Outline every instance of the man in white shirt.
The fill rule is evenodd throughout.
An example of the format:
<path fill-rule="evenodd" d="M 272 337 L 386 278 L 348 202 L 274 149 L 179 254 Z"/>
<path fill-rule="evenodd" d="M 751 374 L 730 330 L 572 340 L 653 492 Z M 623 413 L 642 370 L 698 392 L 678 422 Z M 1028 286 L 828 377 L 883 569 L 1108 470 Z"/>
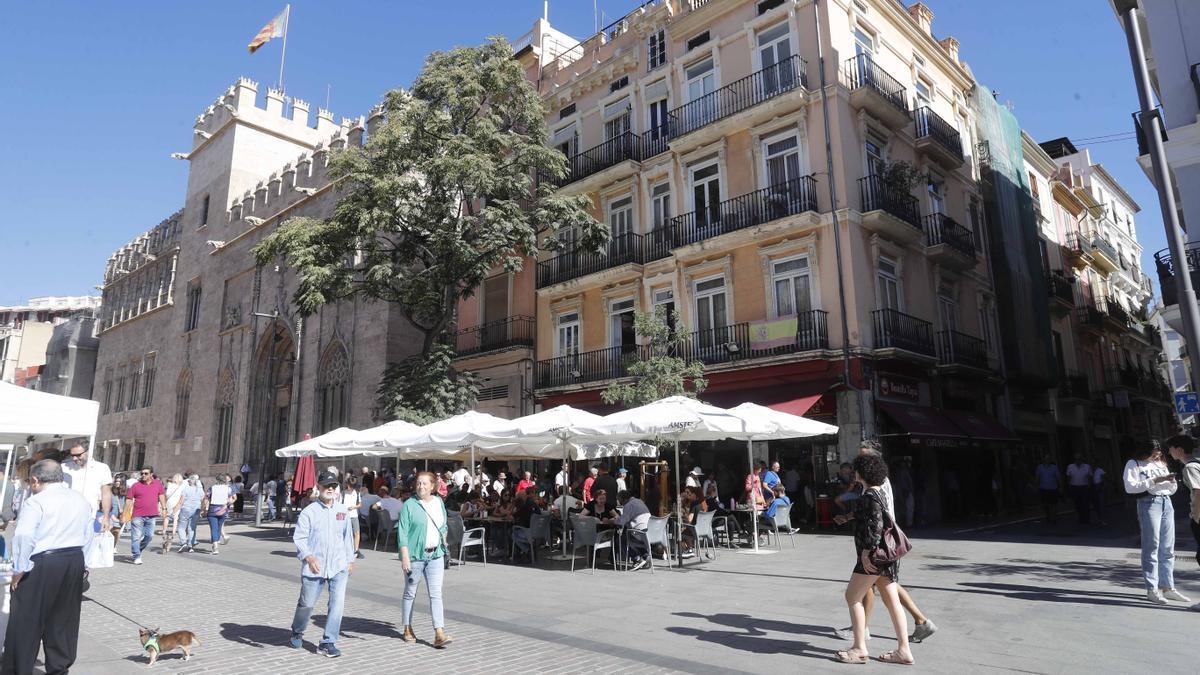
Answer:
<path fill-rule="evenodd" d="M 360 532 L 360 523 L 357 515 L 357 511 L 361 503 L 361 495 L 355 485 L 355 481 L 352 477 L 348 477 L 345 484 L 346 489 L 341 491 L 341 503 L 345 507 L 347 512 L 353 515 L 352 520 L 352 529 L 356 559 L 361 559 L 365 557 L 360 550 L 361 533 Z"/>
<path fill-rule="evenodd" d="M 1079 524 L 1089 524 L 1091 488 L 1093 481 L 1093 474 L 1092 467 L 1084 461 L 1081 453 L 1075 453 L 1073 463 L 1069 464 L 1066 470 L 1068 482 L 1068 489 L 1076 508 Z"/>
<path fill-rule="evenodd" d="M 379 501 L 372 508 L 383 510 L 387 512 L 391 518 L 391 522 L 394 524 L 398 522 L 403 503 L 399 498 L 399 488 L 395 489 L 391 494 L 386 493 L 386 488 L 381 488 Z"/>
<path fill-rule="evenodd" d="M 566 463 L 564 462 L 561 470 L 556 474 L 555 481 L 555 487 L 560 486 L 567 487 L 569 477 Z"/>
<path fill-rule="evenodd" d="M 100 522 L 102 531 L 109 528 L 112 497 L 112 487 L 113 477 L 109 467 L 98 460 L 91 460 L 87 448 L 80 444 L 75 444 L 69 450 L 70 459 L 61 465 L 64 481 L 73 490 L 81 494 L 95 510 L 101 513 Z"/>
<path fill-rule="evenodd" d="M 470 479 L 470 472 L 464 466 L 460 466 L 452 475 L 452 482 L 456 490 L 459 488 Z"/>
<path fill-rule="evenodd" d="M 623 467 L 617 470 L 616 482 L 618 489 L 618 494 L 622 491 L 628 490 L 627 479 L 628 471 Z"/>

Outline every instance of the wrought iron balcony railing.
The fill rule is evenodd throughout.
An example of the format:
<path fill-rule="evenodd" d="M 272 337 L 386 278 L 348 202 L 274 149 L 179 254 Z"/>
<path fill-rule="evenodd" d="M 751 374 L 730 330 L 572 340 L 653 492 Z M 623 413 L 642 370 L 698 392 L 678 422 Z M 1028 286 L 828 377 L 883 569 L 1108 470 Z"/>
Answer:
<path fill-rule="evenodd" d="M 880 309 L 872 311 L 874 335 L 874 344 L 876 348 L 895 348 L 934 357 L 934 346 L 931 323 L 893 309 Z"/>
<path fill-rule="evenodd" d="M 807 87 L 806 65 L 804 60 L 798 56 L 792 56 L 674 109 L 667 114 L 673 139 L 748 109 L 770 99 L 799 87 Z"/>
<path fill-rule="evenodd" d="M 1163 249 L 1154 254 L 1155 265 L 1159 281 L 1163 304 L 1167 306 L 1178 304 L 1178 300 L 1175 276 L 1181 268 L 1177 261 L 1173 260 L 1169 249 Z M 1193 288 L 1200 288 L 1200 242 L 1191 242 L 1185 245 L 1185 257 Z"/>
<path fill-rule="evenodd" d="M 1060 373 L 1058 387 L 1058 394 L 1060 398 L 1071 398 L 1083 400 L 1087 400 L 1091 398 L 1090 386 L 1087 378 L 1084 374 L 1074 371 L 1067 370 Z"/>
<path fill-rule="evenodd" d="M 975 256 L 974 232 L 944 214 L 935 213 L 924 217 L 924 221 L 929 246 L 944 244 L 965 255 L 971 257 Z"/>
<path fill-rule="evenodd" d="M 872 174 L 858 180 L 863 213 L 881 209 L 918 229 L 922 230 L 918 200 L 909 194 L 891 186 L 880 176 Z"/>
<path fill-rule="evenodd" d="M 1061 272 L 1056 272 L 1048 275 L 1048 295 L 1065 303 L 1074 305 L 1074 283 Z"/>
<path fill-rule="evenodd" d="M 900 82 L 874 63 L 873 58 L 868 54 L 863 53 L 850 58 L 845 61 L 842 71 L 843 83 L 852 91 L 862 87 L 870 88 L 885 99 L 898 110 L 906 114 L 909 112 L 906 95 L 906 89 Z"/>
<path fill-rule="evenodd" d="M 953 126 L 938 115 L 927 106 L 922 106 L 916 110 L 915 121 L 915 134 L 917 139 L 928 137 L 932 139 L 959 160 L 963 160 L 962 142 L 960 133 Z"/>
<path fill-rule="evenodd" d="M 537 279 L 537 287 L 541 288 L 573 279 L 628 263 L 642 263 L 644 259 L 643 235 L 635 233 L 623 233 L 612 238 L 601 252 L 586 251 L 576 248 L 544 261 L 538 262 Z"/>
<path fill-rule="evenodd" d="M 536 323 L 534 317 L 518 315 L 474 326 L 457 331 L 450 336 L 451 343 L 454 347 L 456 355 L 460 357 L 467 356 L 516 347 L 533 347 L 536 331 Z"/>
<path fill-rule="evenodd" d="M 984 340 L 953 330 L 938 331 L 938 350 L 939 362 L 944 365 L 963 365 L 987 370 L 989 366 L 986 344 Z"/>
<path fill-rule="evenodd" d="M 735 231 L 764 224 L 785 217 L 817 209 L 815 181 L 811 176 L 804 176 L 777 184 L 715 204 L 709 207 L 674 217 L 647 235 L 646 262 L 667 257 L 674 248 Z"/>

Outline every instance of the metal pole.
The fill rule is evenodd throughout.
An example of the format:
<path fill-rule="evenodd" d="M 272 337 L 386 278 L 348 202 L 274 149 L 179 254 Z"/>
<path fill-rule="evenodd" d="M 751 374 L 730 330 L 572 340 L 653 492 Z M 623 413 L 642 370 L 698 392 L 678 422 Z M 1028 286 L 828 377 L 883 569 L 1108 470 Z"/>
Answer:
<path fill-rule="evenodd" d="M 674 467 L 676 494 L 676 504 L 681 506 L 680 460 L 681 462 L 680 449 L 680 436 L 677 434 L 674 441 L 675 449 L 675 458 Z M 682 513 L 677 511 L 676 532 L 677 556 L 678 564 L 681 569 L 683 565 L 682 560 Z"/>
<path fill-rule="evenodd" d="M 1173 264 L 1178 303 L 1183 324 L 1185 340 L 1190 350 L 1200 349 L 1200 316 L 1191 278 L 1191 266 L 1186 254 L 1183 230 L 1179 224 L 1170 173 L 1167 169 L 1166 158 L 1161 131 L 1159 112 L 1152 106 L 1152 94 L 1145 62 L 1145 54 L 1138 25 L 1137 2 L 1128 0 L 1119 0 L 1116 4 L 1122 9 L 1125 29 L 1141 111 L 1142 131 L 1149 145 L 1149 150 L 1164 226 Z M 1189 361 L 1189 374 L 1193 390 L 1200 382 L 1197 373 L 1197 360 L 1194 356 Z"/>
<path fill-rule="evenodd" d="M 281 92 L 284 90 L 284 66 L 286 51 L 288 27 L 290 20 L 290 4 L 285 6 L 284 20 L 284 24 L 279 79 L 279 88 Z"/>
<path fill-rule="evenodd" d="M 756 506 L 756 502 L 753 484 L 754 463 L 753 456 L 753 441 L 748 439 L 747 442 L 747 447 L 749 463 L 749 470 L 751 489 L 749 497 L 750 517 L 752 522 L 753 542 L 753 550 L 757 553 L 759 549 L 759 536 L 757 524 L 757 518 L 758 512 Z M 761 488 L 757 491 L 761 494 Z"/>

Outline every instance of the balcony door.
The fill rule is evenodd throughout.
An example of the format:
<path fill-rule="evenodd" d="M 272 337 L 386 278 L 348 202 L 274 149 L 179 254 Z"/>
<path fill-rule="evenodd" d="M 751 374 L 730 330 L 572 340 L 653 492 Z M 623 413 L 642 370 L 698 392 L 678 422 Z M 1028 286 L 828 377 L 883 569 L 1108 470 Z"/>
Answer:
<path fill-rule="evenodd" d="M 810 271 L 808 257 L 798 257 L 772 263 L 772 269 L 775 298 L 775 313 L 777 318 L 805 315 L 811 310 Z"/>
<path fill-rule="evenodd" d="M 580 337 L 580 319 L 578 311 L 559 314 L 557 322 L 557 337 L 555 345 L 556 355 L 560 357 L 577 355 L 579 351 Z"/>
<path fill-rule="evenodd" d="M 673 335 L 676 330 L 676 320 L 675 315 L 676 309 L 673 288 L 661 288 L 653 291 L 653 310 L 656 314 L 661 312 L 663 319 Z"/>
<path fill-rule="evenodd" d="M 798 74 L 791 59 L 794 53 L 790 41 L 789 24 L 785 21 L 758 34 L 758 50 L 763 80 L 763 94 L 768 97 L 794 87 Z"/>
<path fill-rule="evenodd" d="M 763 143 L 767 186 L 770 190 L 767 206 L 769 219 L 774 219 L 801 212 L 804 208 L 805 198 L 800 180 L 802 176 L 802 161 L 800 144 L 797 134 L 791 133 L 767 139 Z"/>
<path fill-rule="evenodd" d="M 942 183 L 932 179 L 928 181 L 927 188 L 929 203 L 929 210 L 930 214 L 945 214 L 945 208 L 944 188 Z"/>
<path fill-rule="evenodd" d="M 609 246 L 609 256 L 617 260 L 627 257 L 633 252 L 635 244 L 634 235 L 632 196 L 626 196 L 610 203 L 609 210 L 610 241 Z M 611 264 L 621 264 L 614 260 Z"/>
<path fill-rule="evenodd" d="M 953 287 L 946 284 L 940 284 L 938 291 L 938 307 L 939 323 L 942 330 L 949 331 L 956 331 L 957 327 L 958 305 L 955 296 L 955 292 Z"/>
<path fill-rule="evenodd" d="M 889 309 L 903 312 L 902 301 L 902 295 L 898 264 L 895 260 L 886 256 L 880 256 L 877 265 L 877 300 L 879 309 Z"/>
<path fill-rule="evenodd" d="M 695 222 L 697 230 L 701 232 L 707 228 L 720 226 L 721 217 L 720 211 L 721 191 L 719 166 L 716 162 L 691 170 L 691 179 Z M 702 234 L 701 238 L 712 235 Z"/>
<path fill-rule="evenodd" d="M 631 131 L 631 110 L 629 98 L 627 97 L 604 107 L 605 135 L 606 141 L 621 137 Z"/>
<path fill-rule="evenodd" d="M 484 279 L 481 308 L 480 347 L 484 350 L 500 346 L 507 337 L 507 327 L 504 321 L 509 315 L 509 278 L 507 274 L 502 274 Z"/>
<path fill-rule="evenodd" d="M 715 277 L 696 282 L 694 288 L 696 323 L 697 330 L 695 345 L 702 360 L 711 360 L 719 355 L 718 350 L 723 348 L 729 341 L 726 288 L 724 277 Z"/>
<path fill-rule="evenodd" d="M 635 311 L 635 302 L 633 298 L 613 302 L 610 307 L 609 319 L 610 321 L 609 332 L 610 346 L 617 347 L 622 355 L 636 352 Z"/>
<path fill-rule="evenodd" d="M 579 262 L 579 257 L 577 251 L 577 245 L 580 235 L 579 229 L 573 226 L 560 229 L 557 235 L 561 246 L 555 259 L 554 270 L 555 275 L 570 274 L 575 270 Z"/>
<path fill-rule="evenodd" d="M 717 89 L 714 63 L 712 58 L 708 58 L 700 62 L 687 67 L 685 71 L 686 87 L 689 102 L 687 119 L 684 120 L 685 132 L 706 125 L 716 117 L 716 104 L 715 97 L 707 96 Z"/>

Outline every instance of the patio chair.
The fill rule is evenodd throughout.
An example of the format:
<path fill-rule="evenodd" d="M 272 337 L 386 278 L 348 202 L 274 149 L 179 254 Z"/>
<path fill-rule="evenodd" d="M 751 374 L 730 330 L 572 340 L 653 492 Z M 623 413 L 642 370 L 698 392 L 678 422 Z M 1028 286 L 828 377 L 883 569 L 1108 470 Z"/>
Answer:
<path fill-rule="evenodd" d="M 664 558 L 668 563 L 668 568 L 670 568 L 670 546 L 671 542 L 668 532 L 668 517 L 656 517 L 650 516 L 645 534 L 649 551 L 651 574 L 653 571 L 655 558 L 653 548 L 657 544 L 663 546 L 664 552 Z"/>
<path fill-rule="evenodd" d="M 790 511 L 793 505 L 777 506 L 774 518 L 768 519 L 774 530 L 777 548 L 781 550 L 781 545 L 780 534 L 787 534 L 794 549 L 795 544 L 792 525 L 790 519 Z"/>
<path fill-rule="evenodd" d="M 733 538 L 735 534 L 740 534 L 735 517 L 731 515 L 714 515 L 713 520 L 713 528 L 714 534 L 720 535 L 725 541 L 726 547 L 732 549 L 733 547 Z"/>
<path fill-rule="evenodd" d="M 532 514 L 529 528 L 517 525 L 513 527 L 512 538 L 510 550 L 510 557 L 514 556 L 517 550 L 527 546 L 529 550 L 531 563 L 536 561 L 536 542 L 540 540 L 548 543 L 550 539 L 550 516 L 546 514 Z"/>
<path fill-rule="evenodd" d="M 459 549 L 462 541 L 465 525 L 460 512 L 450 511 L 447 514 L 447 545 L 446 566 L 449 567 L 453 557 L 452 552 Z"/>
<path fill-rule="evenodd" d="M 397 530 L 397 524 L 392 521 L 390 514 L 386 509 L 378 509 L 378 521 L 379 525 L 376 533 L 374 545 L 374 550 L 378 551 L 379 539 L 381 535 L 384 537 L 384 546 L 386 550 L 388 540 Z"/>
<path fill-rule="evenodd" d="M 458 561 L 460 565 L 466 565 L 465 550 L 472 547 L 479 547 L 483 564 L 486 564 L 486 531 L 484 527 L 479 527 L 466 530 L 464 530 L 461 541 L 459 545 L 459 556 Z"/>
<path fill-rule="evenodd" d="M 684 524 L 683 529 L 692 531 L 695 537 L 696 546 L 697 550 L 704 546 L 708 551 L 707 555 L 713 559 L 716 557 L 716 541 L 713 526 L 713 520 L 716 512 L 701 512 L 697 514 L 696 522 L 693 524 Z"/>
<path fill-rule="evenodd" d="M 591 573 L 594 575 L 598 553 L 600 549 L 608 549 L 614 569 L 616 568 L 616 557 L 614 543 L 614 530 L 597 531 L 597 519 L 586 517 L 579 517 L 572 520 L 573 537 L 572 548 L 572 554 L 580 548 L 591 548 Z M 571 568 L 573 572 L 575 565 L 575 557 L 573 554 Z"/>

